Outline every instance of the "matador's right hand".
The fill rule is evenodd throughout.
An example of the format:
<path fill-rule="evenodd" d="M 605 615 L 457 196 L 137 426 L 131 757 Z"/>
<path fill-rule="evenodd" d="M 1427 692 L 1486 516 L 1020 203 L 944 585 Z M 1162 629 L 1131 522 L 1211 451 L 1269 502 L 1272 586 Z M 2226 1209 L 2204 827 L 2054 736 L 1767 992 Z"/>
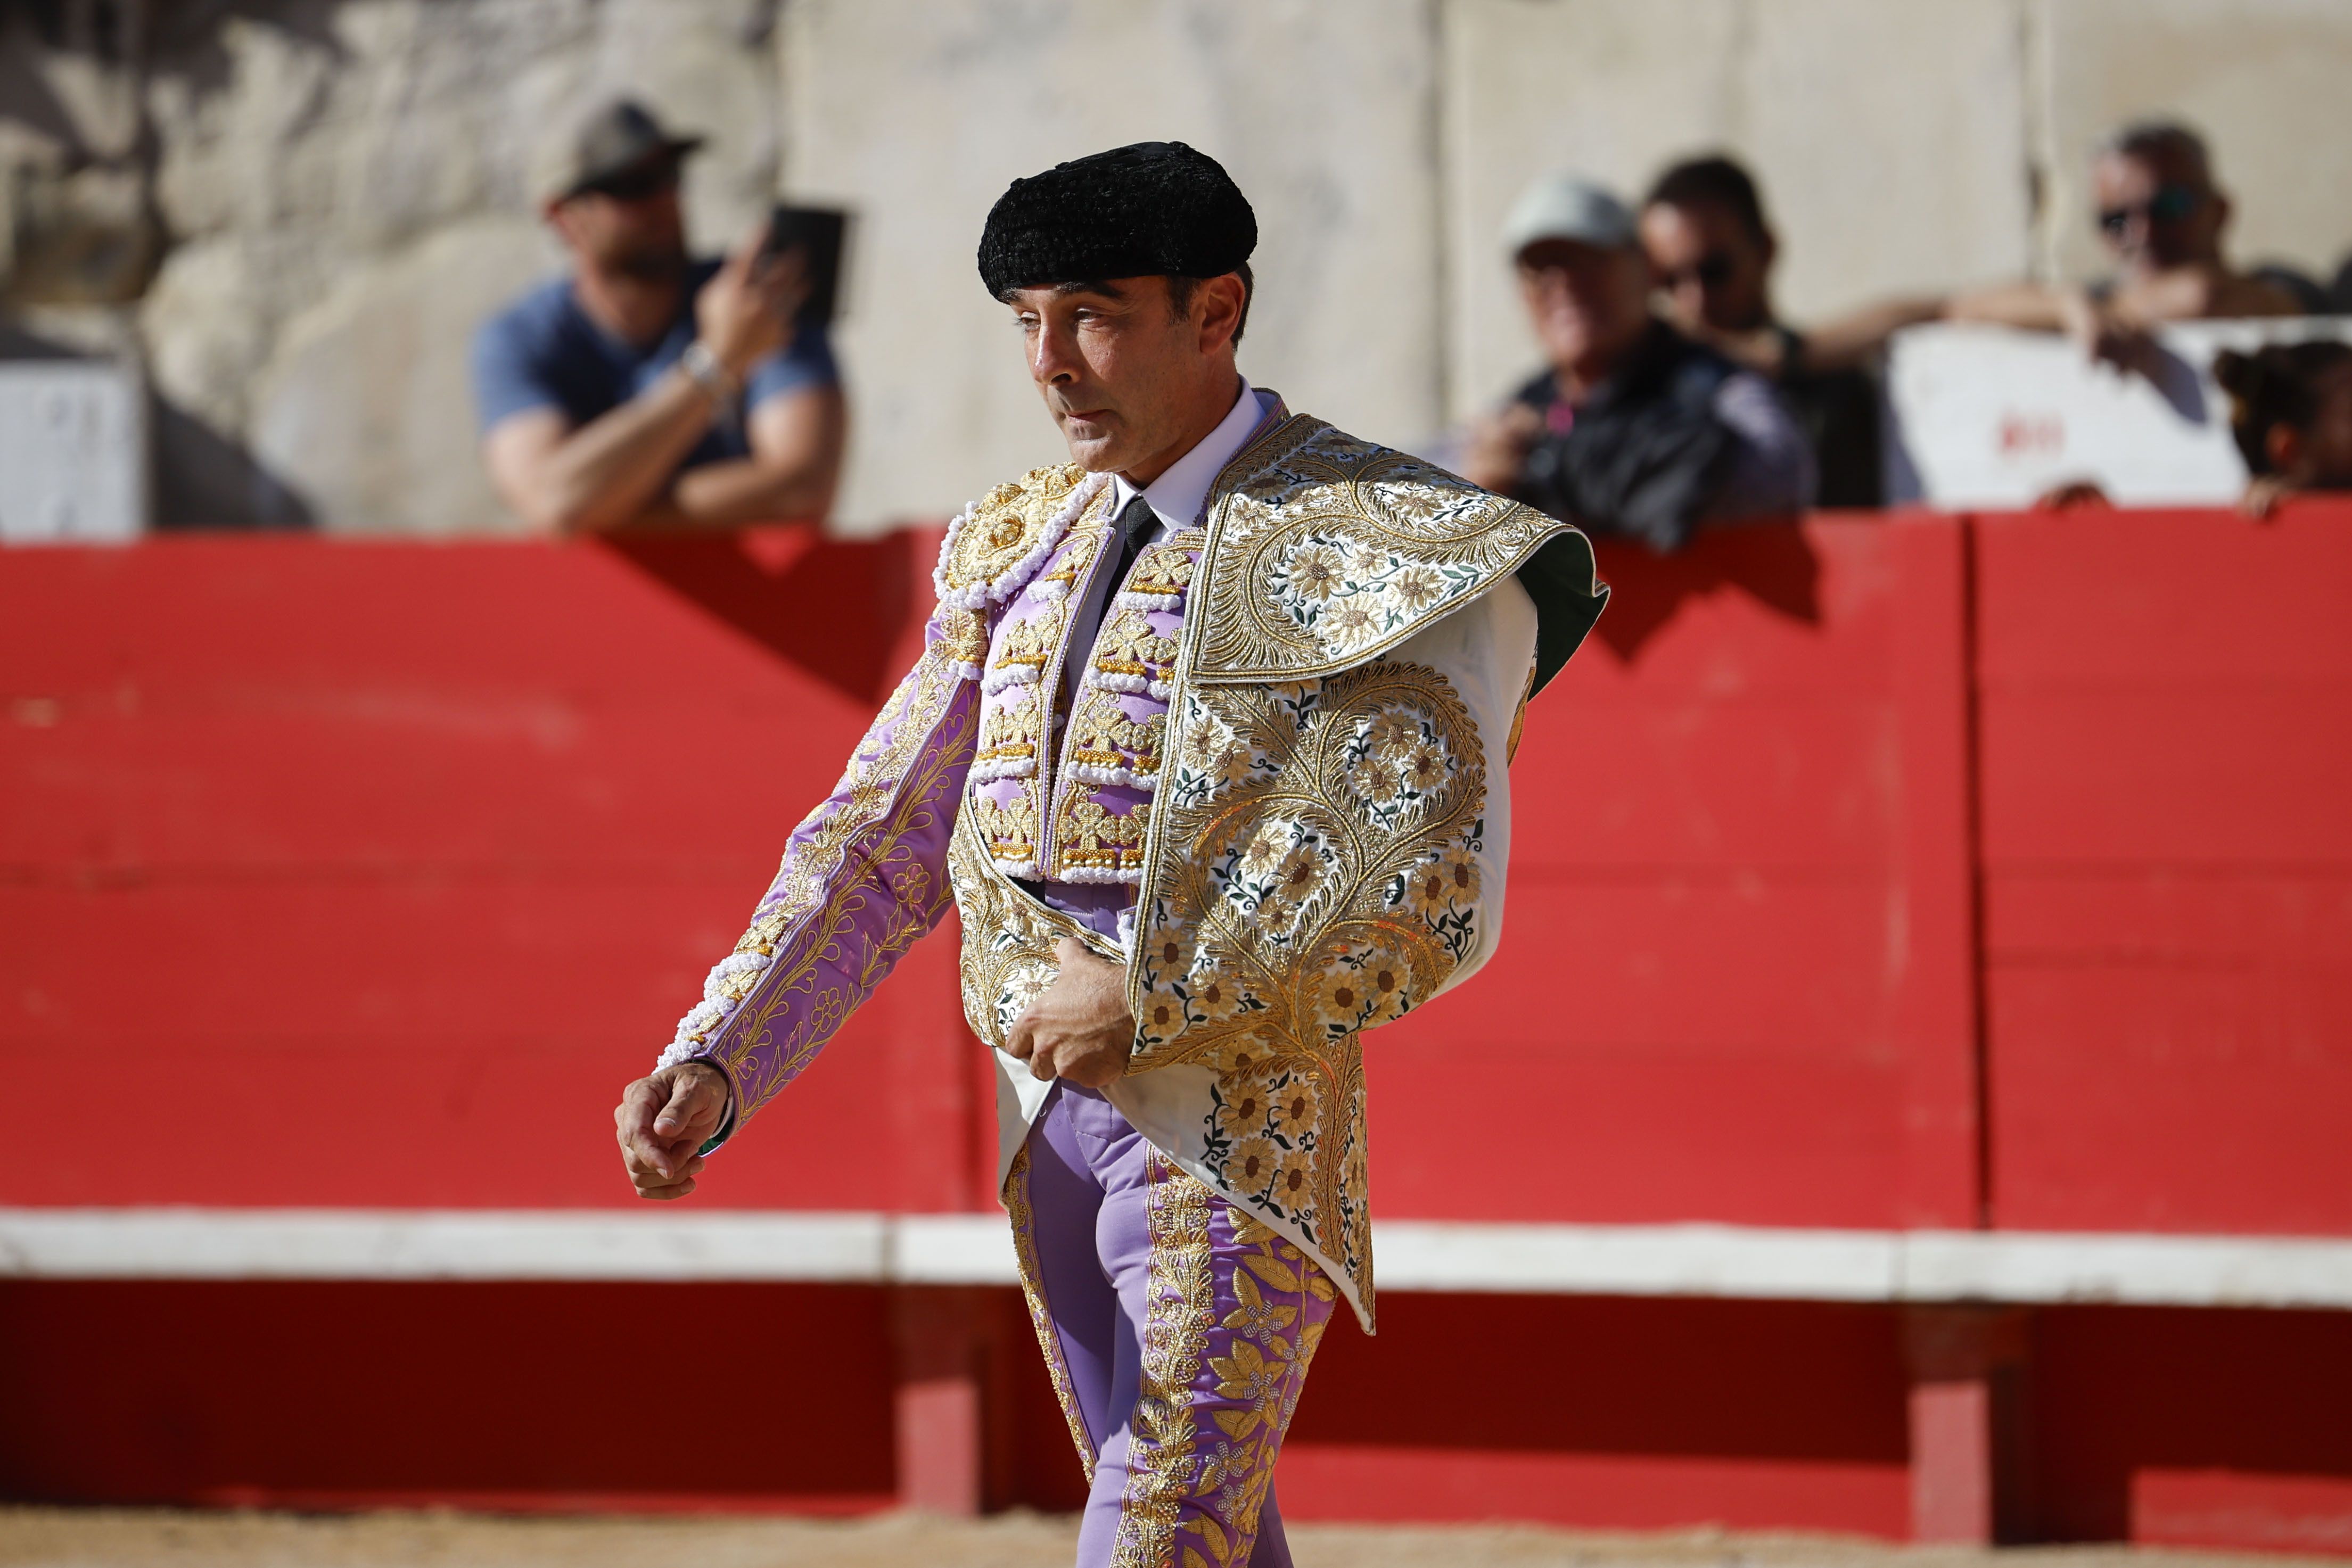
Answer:
<path fill-rule="evenodd" d="M 688 1196 L 696 1186 L 695 1178 L 707 1161 L 698 1151 L 722 1125 L 730 1092 L 725 1076 L 706 1062 L 694 1061 L 670 1066 L 628 1085 L 615 1112 L 616 1132 L 626 1171 L 640 1197 L 665 1201 Z"/>

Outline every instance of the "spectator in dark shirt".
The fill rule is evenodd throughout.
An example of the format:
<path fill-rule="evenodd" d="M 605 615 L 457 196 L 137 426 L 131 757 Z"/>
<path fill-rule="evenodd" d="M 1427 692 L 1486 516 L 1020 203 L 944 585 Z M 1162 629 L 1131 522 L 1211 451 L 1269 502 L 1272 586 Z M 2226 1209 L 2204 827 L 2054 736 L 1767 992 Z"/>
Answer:
<path fill-rule="evenodd" d="M 1666 315 L 1680 330 L 1771 379 L 1812 450 L 1818 476 L 1818 505 L 1868 508 L 1883 504 L 1878 391 L 1867 368 L 1886 335 L 1898 327 L 1937 315 L 1936 301 L 1892 304 L 1834 322 L 1813 333 L 1801 332 L 1779 318 L 1769 287 L 1779 244 L 1750 174 L 1728 156 L 1712 155 L 1679 162 L 1661 174 L 1644 201 L 1639 222 L 1641 237 L 1660 288 Z"/>
<path fill-rule="evenodd" d="M 625 101 L 604 108 L 583 124 L 545 204 L 544 215 L 572 257 L 572 274 L 534 290 L 479 329 L 472 361 L 486 464 L 501 495 L 528 522 L 551 533 L 728 526 L 760 520 L 822 517 L 829 508 L 840 465 L 846 419 L 823 327 L 793 324 L 804 288 L 794 260 L 760 256 L 757 235 L 722 263 L 688 257 L 678 196 L 680 164 L 699 140 L 669 136 L 643 108 Z"/>
<path fill-rule="evenodd" d="M 1650 311 L 1653 273 L 1637 240 L 1633 214 L 1613 195 L 1588 182 L 1564 174 L 1539 182 L 1524 194 L 1506 223 L 1504 241 L 1549 368 L 1525 384 L 1507 407 L 1476 423 L 1462 466 L 1465 477 L 1599 533 L 1637 537 L 1660 551 L 1678 549 L 1702 523 L 1798 512 L 1812 499 L 1812 463 L 1804 441 L 1764 379 L 1675 331 Z"/>

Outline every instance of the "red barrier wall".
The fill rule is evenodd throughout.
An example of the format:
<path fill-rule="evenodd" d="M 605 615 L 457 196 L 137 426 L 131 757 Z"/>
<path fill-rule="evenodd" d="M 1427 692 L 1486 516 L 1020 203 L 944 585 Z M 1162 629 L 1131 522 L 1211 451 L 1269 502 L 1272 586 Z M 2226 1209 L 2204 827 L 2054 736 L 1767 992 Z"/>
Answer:
<path fill-rule="evenodd" d="M 1532 710 L 1518 762 L 1507 937 L 1485 977 L 1370 1042 L 1379 1205 L 1383 1217 L 2350 1233 L 2352 837 L 2340 810 L 2352 780 L 2352 512 L 2307 505 L 2266 526 L 2214 515 L 1844 518 L 1717 535 L 1675 559 L 1604 549 L 1616 598 L 1591 645 Z M 283 538 L 162 538 L 130 549 L 0 551 L 0 1064 L 73 1124 L 0 1179 L 0 1203 L 586 1207 L 624 1204 L 608 1117 L 743 920 L 792 822 L 824 789 L 912 643 L 930 540 L 832 545 L 782 532 L 634 548 L 356 544 Z M 0 1283 L 0 1491 L 71 1498 L 619 1498 L 851 1507 L 890 1491 L 884 1293 L 818 1287 L 269 1285 Z M 1902 1531 L 1906 1505 L 1900 1340 L 1891 1309 L 1768 1303 L 1391 1296 L 1378 1346 L 1335 1329 L 1283 1466 L 1285 1504 L 1298 1516 L 1540 1517 L 1615 1526 L 1701 1521 Z M 2315 1545 L 2352 1540 L 2352 1461 L 2336 1412 L 2352 1397 L 2352 1325 L 2341 1315 L 2062 1309 L 2036 1316 L 2035 1513 L 2048 1534 Z M 955 1015 L 950 942 L 935 938 L 714 1170 L 698 1205 L 938 1211 L 989 1203 L 989 1071 Z M 717 1322 L 792 1346 L 714 1417 L 711 1469 L 644 1469 L 602 1431 L 581 1390 L 632 1344 Z M 1008 1393 L 992 1495 L 1066 1507 L 1075 1473 L 1033 1365 Z M 813 1404 L 841 1413 L 838 1431 L 770 1418 Z"/>
<path fill-rule="evenodd" d="M 2126 513 L 1988 518 L 1978 525 L 1983 827 L 1993 1195 L 1999 1221 L 2021 1228 L 2347 1233 L 2352 1220 L 2352 532 L 2344 511 L 2310 508 L 2267 526 L 2205 515 Z"/>

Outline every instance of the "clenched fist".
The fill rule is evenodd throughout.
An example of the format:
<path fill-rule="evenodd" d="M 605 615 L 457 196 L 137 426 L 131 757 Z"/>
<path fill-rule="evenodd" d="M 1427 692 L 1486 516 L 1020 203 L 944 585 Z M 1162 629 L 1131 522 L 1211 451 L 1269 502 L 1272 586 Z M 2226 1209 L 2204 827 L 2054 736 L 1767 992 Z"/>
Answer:
<path fill-rule="evenodd" d="M 697 1151 L 723 1124 L 730 1097 L 728 1081 L 717 1069 L 699 1061 L 668 1067 L 628 1085 L 615 1112 L 616 1133 L 626 1171 L 640 1197 L 665 1201 L 688 1196 L 695 1189 L 695 1178 L 707 1161 Z"/>

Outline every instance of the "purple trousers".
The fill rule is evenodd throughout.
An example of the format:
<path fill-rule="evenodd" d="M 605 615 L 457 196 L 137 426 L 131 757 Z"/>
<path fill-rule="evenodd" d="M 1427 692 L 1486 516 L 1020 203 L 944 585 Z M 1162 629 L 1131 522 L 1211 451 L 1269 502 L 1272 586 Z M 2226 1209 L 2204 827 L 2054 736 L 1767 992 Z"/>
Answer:
<path fill-rule="evenodd" d="M 1188 1568 L 1196 1562 L 1228 1568 L 1287 1568 L 1291 1562 L 1272 1490 L 1272 1469 L 1337 1294 L 1318 1266 L 1291 1243 L 1237 1210 L 1154 1148 L 1097 1092 L 1058 1084 L 1013 1165 L 1005 1190 L 1033 1322 L 1091 1487 L 1078 1537 L 1077 1568 Z"/>

